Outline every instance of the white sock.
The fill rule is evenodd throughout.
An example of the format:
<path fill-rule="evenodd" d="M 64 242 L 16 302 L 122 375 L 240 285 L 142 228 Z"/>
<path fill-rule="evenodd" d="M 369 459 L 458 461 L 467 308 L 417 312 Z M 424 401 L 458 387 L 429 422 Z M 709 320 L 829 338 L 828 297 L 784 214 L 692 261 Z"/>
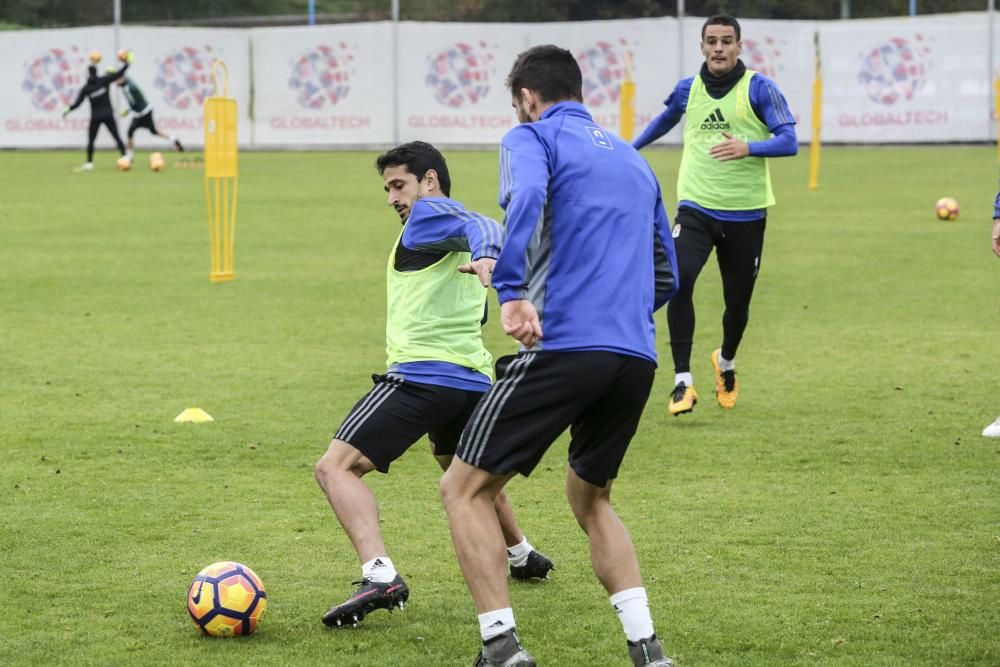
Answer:
<path fill-rule="evenodd" d="M 647 596 L 644 588 L 640 587 L 623 590 L 610 596 L 610 602 L 618 615 L 623 627 L 627 640 L 634 642 L 652 636 L 654 631 L 648 604 Z"/>
<path fill-rule="evenodd" d="M 675 385 L 682 383 L 689 387 L 693 387 L 693 378 L 692 373 L 688 372 L 684 373 L 675 373 Z"/>
<path fill-rule="evenodd" d="M 513 609 L 509 607 L 484 613 L 478 616 L 482 640 L 485 642 L 515 627 Z"/>
<path fill-rule="evenodd" d="M 367 562 L 362 565 L 362 579 L 369 579 L 374 582 L 383 583 L 389 583 L 398 575 L 392 561 L 388 557 L 383 555 L 375 558 Z"/>
<path fill-rule="evenodd" d="M 509 565 L 517 567 L 523 566 L 527 562 L 528 556 L 533 549 L 532 545 L 528 541 L 526 537 L 519 544 L 506 547 Z"/>
<path fill-rule="evenodd" d="M 719 366 L 721 371 L 735 370 L 734 360 L 730 360 L 726 359 L 722 356 L 720 351 L 718 359 Z"/>

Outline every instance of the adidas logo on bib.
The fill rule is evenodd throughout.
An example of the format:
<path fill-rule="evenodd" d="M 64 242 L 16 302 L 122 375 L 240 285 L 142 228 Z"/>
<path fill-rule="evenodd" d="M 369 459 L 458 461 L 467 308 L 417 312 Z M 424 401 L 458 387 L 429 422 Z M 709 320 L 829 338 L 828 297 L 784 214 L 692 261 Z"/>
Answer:
<path fill-rule="evenodd" d="M 704 119 L 700 127 L 701 130 L 731 130 L 731 125 L 724 117 L 720 108 L 717 108 L 714 112 Z"/>

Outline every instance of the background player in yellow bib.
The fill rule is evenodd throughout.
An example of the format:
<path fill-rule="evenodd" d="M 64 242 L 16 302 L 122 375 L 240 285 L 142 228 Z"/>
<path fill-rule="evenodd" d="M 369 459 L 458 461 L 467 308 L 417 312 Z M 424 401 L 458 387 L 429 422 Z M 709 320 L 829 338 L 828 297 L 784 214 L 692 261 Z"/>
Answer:
<path fill-rule="evenodd" d="M 404 226 L 387 260 L 387 372 L 373 376 L 374 386 L 347 415 L 315 470 L 316 478 L 362 562 L 362 576 L 356 593 L 324 614 L 323 621 L 328 626 L 354 625 L 373 610 L 402 607 L 410 592 L 388 555 L 379 526 L 379 511 L 373 492 L 360 478 L 371 471 L 388 472 L 390 464 L 423 436 L 428 434 L 434 455 L 442 469 L 450 466 L 461 433 L 478 402 L 493 382 L 492 357 L 483 345 L 481 334 L 492 270 L 504 242 L 504 229 L 494 220 L 470 210 L 450 198 L 451 180 L 444 157 L 430 144 L 418 141 L 398 146 L 377 158 L 376 167 L 383 178 L 388 204 L 394 208 Z M 506 496 L 500 495 L 493 504 L 504 535 L 511 578 L 520 579 L 545 578 L 553 566 L 549 559 L 534 549 L 520 530 Z"/>
<path fill-rule="evenodd" d="M 701 49 L 706 60 L 697 76 L 680 81 L 665 102 L 666 108 L 633 143 L 640 149 L 664 135 L 686 115 L 683 153 L 677 188 L 678 207 L 673 234 L 679 269 L 679 290 L 669 303 L 667 316 L 676 381 L 668 411 L 675 415 L 690 412 L 697 401 L 690 361 L 695 323 L 693 288 L 700 272 L 714 247 L 724 287 L 723 344 L 711 354 L 717 400 L 723 408 L 734 408 L 738 394 L 734 359 L 748 321 L 751 296 L 760 267 L 768 207 L 775 203 L 771 188 L 767 158 L 796 155 L 798 148 L 794 118 L 774 81 L 745 67 L 739 56 L 742 48 L 740 24 L 733 16 L 715 14 L 703 23 Z"/>

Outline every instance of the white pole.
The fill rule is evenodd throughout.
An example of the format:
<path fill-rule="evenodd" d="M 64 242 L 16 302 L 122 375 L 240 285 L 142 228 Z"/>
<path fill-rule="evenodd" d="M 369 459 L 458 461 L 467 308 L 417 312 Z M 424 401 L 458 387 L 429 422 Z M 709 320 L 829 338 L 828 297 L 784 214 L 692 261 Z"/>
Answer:
<path fill-rule="evenodd" d="M 988 0 L 987 4 L 988 42 L 987 84 L 988 98 L 992 100 L 992 105 L 994 114 L 1000 112 L 997 105 L 1000 105 L 1000 100 L 996 99 L 994 81 L 996 75 L 994 71 L 994 26 L 995 0 Z M 988 121 L 989 125 L 987 136 L 996 139 L 998 138 L 994 136 L 996 125 L 995 119 L 991 117 Z"/>
<path fill-rule="evenodd" d="M 685 0 L 677 0 L 678 36 L 678 53 L 679 57 L 678 68 L 678 80 L 683 79 L 686 73 L 684 67 L 684 28 Z"/>
<path fill-rule="evenodd" d="M 120 45 L 119 32 L 121 20 L 121 0 L 113 0 L 114 28 L 114 49 L 116 53 L 121 48 Z"/>
<path fill-rule="evenodd" d="M 392 40 L 392 52 L 393 72 L 392 76 L 393 84 L 393 142 L 398 145 L 399 141 L 399 125 L 400 121 L 399 104 L 400 93 L 399 92 L 399 50 L 398 43 L 399 37 L 398 33 L 399 15 L 399 0 L 391 0 Z"/>

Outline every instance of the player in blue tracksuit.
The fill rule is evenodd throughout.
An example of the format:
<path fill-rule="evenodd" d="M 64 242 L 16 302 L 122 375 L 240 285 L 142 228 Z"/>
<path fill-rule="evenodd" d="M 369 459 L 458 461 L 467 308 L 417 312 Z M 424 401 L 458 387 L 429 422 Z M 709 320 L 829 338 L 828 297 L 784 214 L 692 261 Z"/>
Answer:
<path fill-rule="evenodd" d="M 654 173 L 633 147 L 598 125 L 582 105 L 582 75 L 571 52 L 548 44 L 520 53 L 507 80 L 520 124 L 502 137 L 499 202 L 506 212 L 507 238 L 494 268 L 493 280 L 501 305 L 501 323 L 506 333 L 522 343 L 521 353 L 498 362 L 498 380 L 480 402 L 464 430 L 454 461 L 440 484 L 458 560 L 478 611 L 483 646 L 478 665 L 535 665 L 533 658 L 519 644 L 503 569 L 500 527 L 488 511 L 495 497 L 515 474 L 529 475 L 553 441 L 568 428 L 570 432 L 566 493 L 577 521 L 587 534 L 593 567 L 621 621 L 634 665 L 670 665 L 655 635 L 635 551 L 627 531 L 610 504 L 611 488 L 648 398 L 656 366 L 654 310 L 664 305 L 677 288 L 677 267 L 668 220 Z M 608 662 L 609 656 L 587 655 L 590 663 Z"/>
<path fill-rule="evenodd" d="M 649 308 L 660 309 L 674 292 L 673 246 L 657 180 L 645 160 L 614 135 L 599 127 L 580 102 L 564 100 L 548 108 L 537 123 L 526 123 L 509 131 L 501 144 L 500 205 L 505 209 L 508 237 L 492 278 L 501 304 L 523 298 L 534 305 L 545 335 L 531 345 L 536 351 L 601 350 L 641 357 L 655 362 L 655 326 Z M 655 230 L 654 256 L 637 237 Z M 660 283 L 637 281 L 635 273 L 653 275 L 655 267 Z"/>

